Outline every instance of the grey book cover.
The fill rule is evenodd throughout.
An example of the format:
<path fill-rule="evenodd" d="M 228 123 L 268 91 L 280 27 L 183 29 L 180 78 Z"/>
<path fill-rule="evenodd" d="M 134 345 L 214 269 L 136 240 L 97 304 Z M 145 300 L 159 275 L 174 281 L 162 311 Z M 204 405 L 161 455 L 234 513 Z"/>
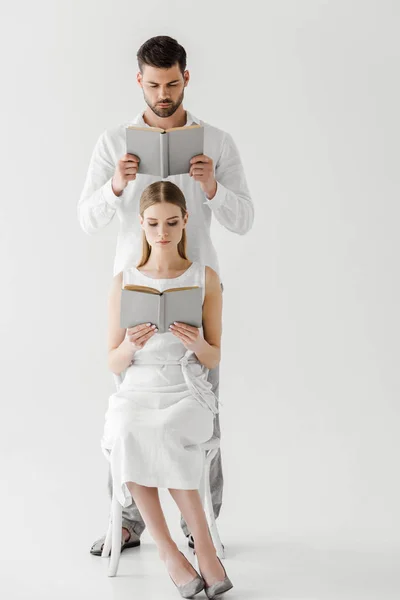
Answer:
<path fill-rule="evenodd" d="M 156 324 L 160 333 L 165 333 L 174 321 L 185 323 L 198 328 L 202 327 L 202 287 L 174 288 L 160 292 L 154 288 L 148 288 L 141 286 L 127 285 L 121 292 L 120 319 L 120 327 L 128 328 L 145 323 Z"/>
<path fill-rule="evenodd" d="M 126 128 L 126 139 L 127 153 L 136 155 L 140 158 L 138 173 L 159 176 L 163 178 L 173 175 L 189 173 L 190 167 L 190 160 L 195 156 L 204 153 L 204 127 L 200 125 L 174 128 L 165 131 L 159 128 L 130 126 Z"/>

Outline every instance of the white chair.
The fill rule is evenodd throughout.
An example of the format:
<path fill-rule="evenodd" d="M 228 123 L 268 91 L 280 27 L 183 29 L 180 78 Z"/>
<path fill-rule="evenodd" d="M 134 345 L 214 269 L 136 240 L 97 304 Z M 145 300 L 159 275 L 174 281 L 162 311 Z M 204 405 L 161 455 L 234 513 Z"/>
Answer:
<path fill-rule="evenodd" d="M 200 495 L 205 511 L 211 535 L 217 554 L 220 559 L 224 559 L 224 550 L 219 535 L 213 510 L 210 486 L 210 469 L 211 461 L 217 453 L 220 443 L 219 438 L 213 436 L 210 440 L 200 445 L 205 454 L 204 468 L 199 490 Z M 108 576 L 112 577 L 117 575 L 120 553 L 122 533 L 122 507 L 114 492 L 113 494 L 108 528 L 101 556 L 104 558 L 110 556 L 108 571 Z M 124 376 L 114 374 L 114 378 L 117 391 L 118 391 Z"/>

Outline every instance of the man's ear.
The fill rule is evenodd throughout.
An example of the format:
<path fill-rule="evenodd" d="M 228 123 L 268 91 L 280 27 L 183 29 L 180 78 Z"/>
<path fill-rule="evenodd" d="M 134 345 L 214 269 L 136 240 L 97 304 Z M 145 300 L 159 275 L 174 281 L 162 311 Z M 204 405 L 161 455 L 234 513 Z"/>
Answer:
<path fill-rule="evenodd" d="M 184 81 L 184 86 L 185 88 L 188 84 L 190 79 L 190 74 L 188 70 L 185 70 L 183 75 Z"/>
<path fill-rule="evenodd" d="M 142 86 L 142 81 L 143 77 L 141 72 L 139 71 L 136 76 L 137 82 L 140 86 L 141 88 Z"/>

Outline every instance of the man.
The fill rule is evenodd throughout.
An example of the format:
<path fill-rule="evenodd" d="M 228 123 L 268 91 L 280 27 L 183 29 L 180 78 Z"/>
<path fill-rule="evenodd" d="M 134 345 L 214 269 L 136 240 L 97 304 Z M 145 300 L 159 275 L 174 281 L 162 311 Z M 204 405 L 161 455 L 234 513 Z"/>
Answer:
<path fill-rule="evenodd" d="M 204 125 L 204 154 L 192 158 L 189 174 L 171 176 L 167 178 L 179 186 L 185 195 L 189 216 L 187 227 L 188 251 L 189 258 L 210 266 L 219 273 L 219 267 L 216 252 L 210 237 L 210 228 L 212 215 L 225 227 L 231 231 L 242 235 L 249 231 L 253 223 L 254 211 L 238 151 L 230 135 L 200 120 L 183 108 L 184 90 L 189 81 L 189 73 L 186 69 L 186 51 L 175 40 L 167 36 L 158 36 L 150 39 L 142 45 L 137 54 L 139 70 L 137 80 L 148 108 L 133 120 L 118 127 L 104 132 L 99 138 L 93 152 L 84 186 L 78 205 L 78 213 L 80 224 L 85 232 L 92 234 L 109 224 L 116 214 L 120 222 L 114 266 L 114 275 L 126 268 L 137 263 L 141 255 L 141 231 L 138 216 L 141 192 L 160 177 L 138 174 L 139 157 L 126 153 L 125 128 L 129 125 L 160 127 L 164 129 L 199 124 Z M 122 549 L 140 545 L 140 537 L 146 525 L 133 502 L 123 513 Z M 217 453 L 211 464 L 210 481 L 214 514 L 218 516 L 221 508 L 223 484 L 221 453 Z M 218 398 L 219 367 L 209 371 L 209 379 Z M 92 545 L 91 554 L 101 555 L 104 536 Z M 189 539 L 189 546 L 194 548 L 193 539 L 182 517 L 181 526 L 184 533 Z M 220 437 L 219 418 L 216 414 L 214 434 Z M 112 495 L 112 481 L 109 475 L 109 490 Z"/>

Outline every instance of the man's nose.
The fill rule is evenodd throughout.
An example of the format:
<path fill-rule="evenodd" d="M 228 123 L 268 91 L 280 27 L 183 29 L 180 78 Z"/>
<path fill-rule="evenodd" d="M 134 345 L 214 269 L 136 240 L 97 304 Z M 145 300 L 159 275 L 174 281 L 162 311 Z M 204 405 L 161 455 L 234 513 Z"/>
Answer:
<path fill-rule="evenodd" d="M 163 100 L 169 98 L 169 91 L 167 87 L 165 86 L 160 88 L 160 95 L 161 93 L 160 99 Z"/>

